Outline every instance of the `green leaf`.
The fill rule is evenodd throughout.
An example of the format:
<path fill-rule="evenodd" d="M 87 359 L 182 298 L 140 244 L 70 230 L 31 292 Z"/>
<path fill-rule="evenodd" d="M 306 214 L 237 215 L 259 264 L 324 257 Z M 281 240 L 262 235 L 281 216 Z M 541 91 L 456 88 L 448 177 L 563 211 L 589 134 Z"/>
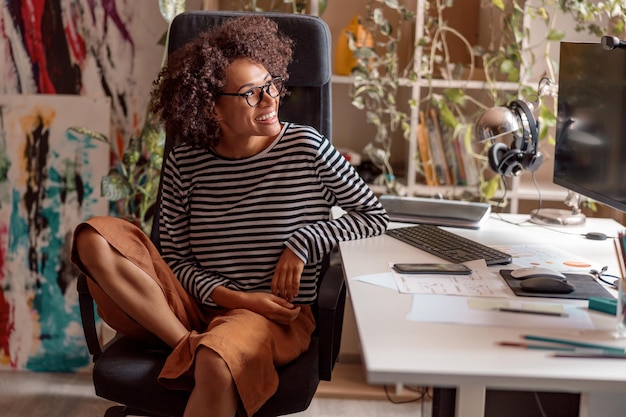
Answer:
<path fill-rule="evenodd" d="M 123 164 L 129 167 L 135 166 L 139 162 L 141 155 L 141 146 L 140 141 L 134 138 L 131 138 L 128 146 L 125 151 L 123 155 Z"/>
<path fill-rule="evenodd" d="M 498 189 L 500 182 L 500 178 L 499 176 L 495 176 L 495 177 L 483 183 L 481 188 L 482 194 L 487 200 L 491 200 L 495 195 Z"/>
<path fill-rule="evenodd" d="M 547 36 L 547 40 L 550 41 L 559 41 L 565 38 L 566 34 L 565 31 L 556 29 L 552 29 L 548 32 Z"/>
<path fill-rule="evenodd" d="M 457 119 L 454 115 L 454 114 L 450 109 L 445 103 L 442 103 L 442 105 L 440 109 L 440 119 L 443 124 L 450 127 L 450 128 L 455 129 L 455 128 L 458 123 Z"/>
<path fill-rule="evenodd" d="M 503 11 L 504 11 L 505 7 L 503 0 L 492 0 L 491 2 L 493 6 L 497 7 L 498 8 Z"/>
<path fill-rule="evenodd" d="M 133 189 L 128 180 L 121 175 L 116 169 L 111 169 L 108 175 L 104 176 L 101 181 L 101 195 L 109 201 L 117 201 L 133 195 Z"/>
<path fill-rule="evenodd" d="M 68 127 L 67 130 L 70 131 L 88 136 L 93 138 L 94 139 L 111 144 L 107 136 L 99 132 L 94 131 L 80 126 L 71 126 L 73 127 Z"/>
<path fill-rule="evenodd" d="M 445 98 L 446 97 L 451 103 L 459 105 L 463 105 L 465 102 L 467 97 L 464 90 L 463 90 L 459 88 L 449 88 L 444 91 Z"/>

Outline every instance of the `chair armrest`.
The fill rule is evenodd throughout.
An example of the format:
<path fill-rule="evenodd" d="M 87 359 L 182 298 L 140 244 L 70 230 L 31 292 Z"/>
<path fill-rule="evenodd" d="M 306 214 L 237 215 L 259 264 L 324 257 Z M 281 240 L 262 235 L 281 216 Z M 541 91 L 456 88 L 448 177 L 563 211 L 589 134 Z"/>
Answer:
<path fill-rule="evenodd" d="M 77 283 L 77 289 L 79 296 L 79 305 L 83 330 L 88 348 L 89 351 L 93 356 L 94 363 L 102 352 L 96 328 L 94 306 L 94 302 L 89 290 L 87 283 L 87 277 L 82 273 L 78 276 Z"/>
<path fill-rule="evenodd" d="M 319 340 L 319 350 L 320 356 L 319 367 L 320 379 L 330 381 L 332 372 L 339 353 L 341 338 L 345 305 L 346 290 L 342 268 L 339 266 L 330 266 L 326 271 L 320 285 L 318 299 L 318 318 L 317 329 Z"/>

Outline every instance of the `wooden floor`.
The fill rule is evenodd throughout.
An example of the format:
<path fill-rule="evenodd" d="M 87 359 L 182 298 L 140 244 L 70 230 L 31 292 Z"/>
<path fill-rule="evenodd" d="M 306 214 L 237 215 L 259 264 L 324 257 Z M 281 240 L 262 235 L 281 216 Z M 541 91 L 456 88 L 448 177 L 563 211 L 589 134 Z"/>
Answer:
<path fill-rule="evenodd" d="M 91 382 L 91 377 L 88 372 L 72 373 L 36 373 L 25 371 L 0 371 L 0 417 L 102 417 L 105 411 L 112 403 L 95 396 Z M 292 415 L 299 417 L 334 417 L 339 416 L 380 417 L 420 417 L 430 414 L 430 401 L 416 401 L 422 395 L 415 390 L 407 389 L 402 390 L 400 395 L 395 395 L 396 387 L 391 387 L 389 397 L 383 387 L 372 387 L 366 384 L 361 367 L 357 364 L 338 364 L 334 373 L 332 382 L 321 382 L 318 392 L 308 410 Z"/>

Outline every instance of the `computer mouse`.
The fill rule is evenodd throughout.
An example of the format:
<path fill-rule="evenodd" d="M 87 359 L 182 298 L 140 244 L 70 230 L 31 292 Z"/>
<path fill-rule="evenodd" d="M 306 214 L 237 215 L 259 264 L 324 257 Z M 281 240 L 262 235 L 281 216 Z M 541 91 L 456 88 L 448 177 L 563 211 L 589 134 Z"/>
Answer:
<path fill-rule="evenodd" d="M 511 277 L 515 279 L 521 280 L 525 280 L 529 278 L 538 277 L 546 277 L 559 278 L 565 281 L 566 277 L 563 274 L 548 268 L 540 267 L 526 267 L 511 271 Z"/>
<path fill-rule="evenodd" d="M 520 288 L 528 292 L 535 293 L 560 294 L 566 294 L 574 291 L 575 287 L 564 279 L 544 276 L 535 277 L 526 279 L 520 282 Z"/>
<path fill-rule="evenodd" d="M 589 232 L 584 235 L 585 237 L 586 238 L 592 240 L 598 240 L 603 241 L 601 240 L 606 240 L 608 236 L 606 234 L 599 232 Z"/>

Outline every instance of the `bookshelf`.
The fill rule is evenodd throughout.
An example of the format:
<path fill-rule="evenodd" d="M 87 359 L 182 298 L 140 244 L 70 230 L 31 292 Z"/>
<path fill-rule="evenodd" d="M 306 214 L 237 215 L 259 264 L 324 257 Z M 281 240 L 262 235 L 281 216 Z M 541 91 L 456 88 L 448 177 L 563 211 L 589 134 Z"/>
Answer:
<path fill-rule="evenodd" d="M 410 115 L 412 140 L 394 139 L 392 162 L 394 166 L 400 165 L 402 172 L 399 176 L 409 195 L 456 197 L 469 194 L 477 195 L 478 191 L 477 186 L 441 185 L 433 185 L 418 176 L 420 162 L 415 156 L 419 154 L 418 141 L 420 126 L 420 115 L 425 109 L 420 107 L 406 110 Z M 333 75 L 333 115 L 334 119 L 333 138 L 337 147 L 345 147 L 360 152 L 367 142 L 363 138 L 366 134 L 363 125 L 367 123 L 345 107 L 351 106 L 350 100 L 342 96 L 349 93 L 349 87 L 352 83 L 351 76 Z M 552 165 L 545 163 L 535 175 L 541 190 L 539 195 L 530 174 L 525 173 L 520 177 L 508 178 L 508 188 L 506 195 L 510 205 L 509 210 L 514 213 L 518 212 L 522 200 L 535 200 L 561 202 L 567 194 L 565 190 L 552 184 Z M 419 103 L 428 90 L 460 89 L 469 94 L 482 94 L 495 86 L 484 81 L 472 79 L 468 80 L 456 79 L 434 79 L 430 80 L 422 78 L 415 80 L 400 80 L 401 90 L 398 97 L 398 102 L 404 99 Z M 337 35 L 347 23 L 352 15 L 357 14 L 365 15 L 365 0 L 357 1 L 346 0 L 341 9 L 342 22 L 338 24 L 336 15 L 332 15 L 336 10 L 331 2 L 322 18 L 329 24 L 335 43 Z M 413 0 L 406 3 L 416 12 L 416 23 L 414 29 L 413 39 L 420 39 L 424 33 L 426 0 Z M 495 82 L 496 88 L 502 91 L 515 92 L 519 89 L 519 84 L 514 82 Z M 464 8 L 481 6 L 479 1 L 469 1 L 454 7 Z M 416 62 L 421 62 L 422 51 L 418 48 L 415 52 Z M 374 186 L 375 191 L 382 193 L 386 191 L 383 187 Z M 342 121 L 351 120 L 349 128 Z"/>

